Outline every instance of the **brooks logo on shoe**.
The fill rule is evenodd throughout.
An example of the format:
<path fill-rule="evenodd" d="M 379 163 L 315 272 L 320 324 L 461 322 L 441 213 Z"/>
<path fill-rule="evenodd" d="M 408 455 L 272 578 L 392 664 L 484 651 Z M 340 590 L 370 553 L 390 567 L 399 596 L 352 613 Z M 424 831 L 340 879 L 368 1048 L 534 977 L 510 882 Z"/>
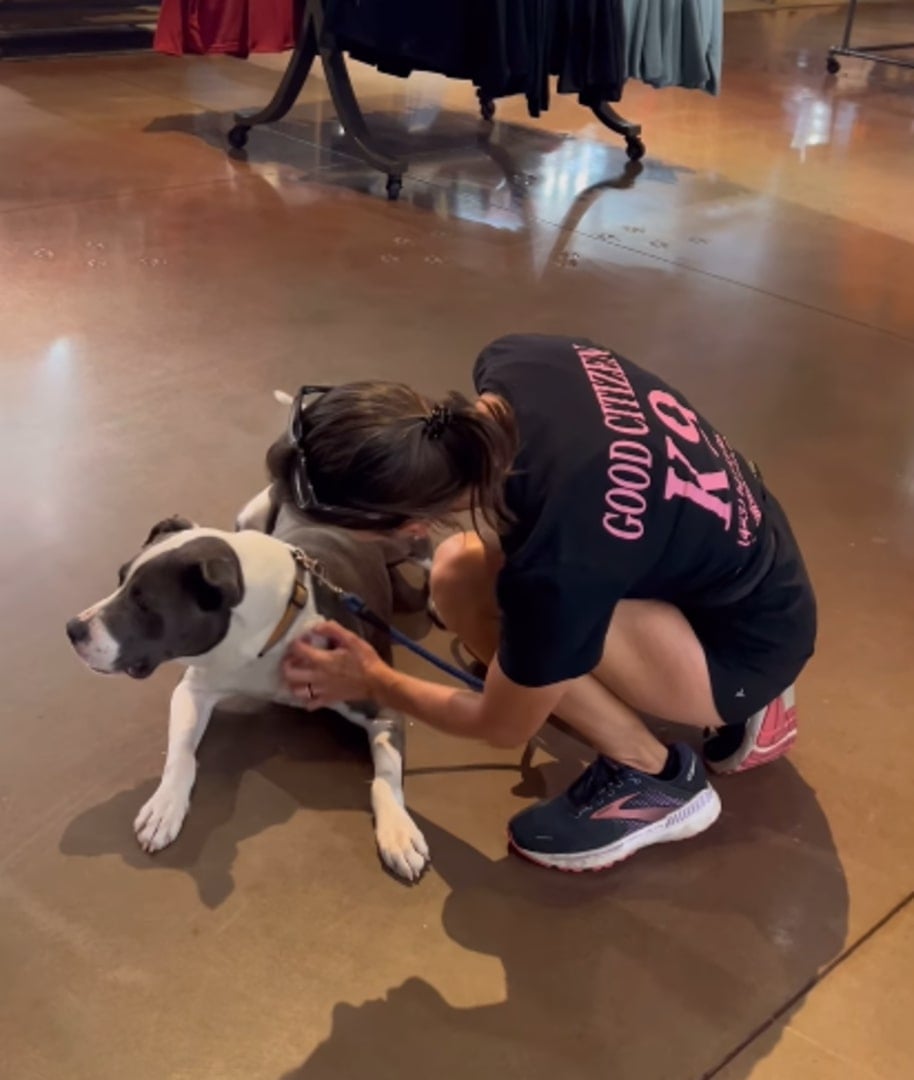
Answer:
<path fill-rule="evenodd" d="M 606 820 L 637 821 L 649 823 L 658 821 L 670 814 L 670 807 L 631 807 L 627 804 L 634 798 L 636 794 L 628 794 L 595 811 L 591 816 L 591 820 Z"/>

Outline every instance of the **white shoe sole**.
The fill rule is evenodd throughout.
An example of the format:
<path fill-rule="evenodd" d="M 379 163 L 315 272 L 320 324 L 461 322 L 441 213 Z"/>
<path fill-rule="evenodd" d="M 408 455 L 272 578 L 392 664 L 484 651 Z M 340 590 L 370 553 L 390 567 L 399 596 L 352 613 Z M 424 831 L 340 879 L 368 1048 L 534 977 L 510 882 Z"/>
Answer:
<path fill-rule="evenodd" d="M 570 854 L 527 851 L 511 839 L 512 849 L 526 859 L 539 865 L 568 872 L 600 871 L 609 868 L 633 855 L 642 848 L 657 844 L 683 840 L 696 836 L 714 824 L 721 812 L 721 802 L 715 790 L 708 785 L 681 807 L 663 819 L 638 830 L 607 846 L 590 851 Z"/>

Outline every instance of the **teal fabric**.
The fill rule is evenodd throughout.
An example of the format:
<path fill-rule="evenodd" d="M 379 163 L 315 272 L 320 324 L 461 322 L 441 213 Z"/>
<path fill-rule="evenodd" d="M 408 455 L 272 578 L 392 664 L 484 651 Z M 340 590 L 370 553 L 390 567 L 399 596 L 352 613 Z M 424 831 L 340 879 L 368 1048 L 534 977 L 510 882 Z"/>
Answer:
<path fill-rule="evenodd" d="M 700 89 L 712 94 L 719 94 L 722 60 L 723 16 L 723 0 L 624 0 L 627 76 L 659 88 L 676 86 L 689 89 Z"/>

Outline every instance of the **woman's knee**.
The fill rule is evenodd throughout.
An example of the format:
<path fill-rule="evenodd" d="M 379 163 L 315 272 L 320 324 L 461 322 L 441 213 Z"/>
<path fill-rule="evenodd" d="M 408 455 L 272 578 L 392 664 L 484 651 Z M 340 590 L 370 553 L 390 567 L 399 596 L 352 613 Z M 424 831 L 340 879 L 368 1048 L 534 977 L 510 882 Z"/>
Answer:
<path fill-rule="evenodd" d="M 432 600 L 446 625 L 453 626 L 469 608 L 477 609 L 481 606 L 488 607 L 494 605 L 494 575 L 491 561 L 481 540 L 475 533 L 459 533 L 443 541 L 436 550 L 430 576 L 430 589 Z"/>

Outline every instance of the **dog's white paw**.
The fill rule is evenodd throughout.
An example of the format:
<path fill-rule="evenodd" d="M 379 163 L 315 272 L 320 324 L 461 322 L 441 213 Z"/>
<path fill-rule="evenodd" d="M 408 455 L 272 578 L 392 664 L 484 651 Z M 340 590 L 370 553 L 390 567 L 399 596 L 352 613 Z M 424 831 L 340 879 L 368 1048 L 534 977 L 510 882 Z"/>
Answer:
<path fill-rule="evenodd" d="M 162 783 L 153 795 L 141 809 L 134 822 L 134 830 L 140 846 L 146 851 L 151 853 L 160 850 L 173 842 L 180 832 L 189 807 L 189 791 L 185 786 Z"/>
<path fill-rule="evenodd" d="M 430 855 L 427 843 L 422 833 L 405 809 L 398 805 L 387 807 L 377 819 L 375 829 L 379 852 L 385 865 L 400 878 L 410 882 L 417 882 L 429 865 Z"/>

